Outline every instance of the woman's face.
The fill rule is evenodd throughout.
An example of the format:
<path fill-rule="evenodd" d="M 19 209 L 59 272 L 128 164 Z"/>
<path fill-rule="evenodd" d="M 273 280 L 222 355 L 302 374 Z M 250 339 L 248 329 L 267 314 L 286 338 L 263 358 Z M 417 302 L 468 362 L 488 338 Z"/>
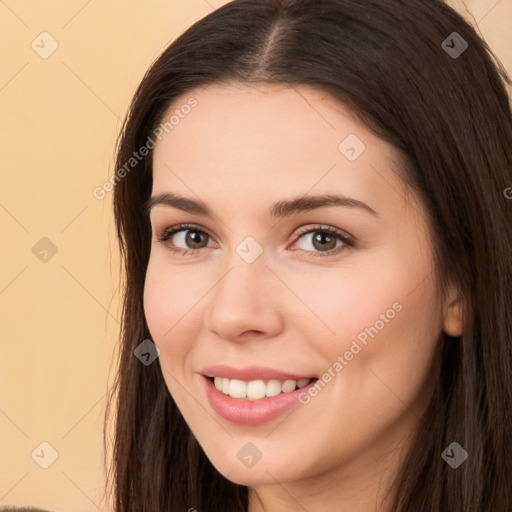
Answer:
<path fill-rule="evenodd" d="M 215 467 L 233 482 L 251 486 L 329 478 L 334 475 L 355 481 L 358 475 L 388 467 L 415 428 L 429 398 L 435 376 L 434 349 L 442 330 L 456 336 L 460 328 L 450 305 L 441 306 L 434 281 L 432 253 L 423 210 L 411 190 L 408 202 L 404 194 L 404 185 L 392 169 L 393 149 L 354 119 L 348 110 L 329 96 L 307 86 L 281 87 L 276 86 L 216 85 L 193 91 L 174 103 L 163 119 L 178 115 L 155 146 L 153 164 L 152 245 L 144 292 L 145 312 L 152 339 L 160 350 L 159 362 L 169 391 L 194 435 Z M 181 223 L 189 225 L 160 242 L 156 238 Z M 198 103 L 192 108 L 183 107 L 192 95 Z"/>

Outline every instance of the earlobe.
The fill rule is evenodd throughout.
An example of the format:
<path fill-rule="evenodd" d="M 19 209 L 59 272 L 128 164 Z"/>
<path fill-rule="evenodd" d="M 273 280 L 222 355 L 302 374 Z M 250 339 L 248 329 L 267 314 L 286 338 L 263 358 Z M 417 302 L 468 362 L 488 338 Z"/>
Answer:
<path fill-rule="evenodd" d="M 451 302 L 447 308 L 444 319 L 443 326 L 443 331 L 450 336 L 454 337 L 461 336 L 464 331 L 463 306 L 463 302 L 460 294 L 457 294 L 455 298 Z"/>

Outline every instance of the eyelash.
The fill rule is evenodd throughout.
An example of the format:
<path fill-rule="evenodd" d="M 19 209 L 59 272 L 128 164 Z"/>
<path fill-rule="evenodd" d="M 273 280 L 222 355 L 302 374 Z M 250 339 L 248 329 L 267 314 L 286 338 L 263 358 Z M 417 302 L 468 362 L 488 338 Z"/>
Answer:
<path fill-rule="evenodd" d="M 297 235 L 297 241 L 309 233 L 316 232 L 324 232 L 334 236 L 344 244 L 343 246 L 323 252 L 321 251 L 303 251 L 308 253 L 312 253 L 312 257 L 323 257 L 336 255 L 341 252 L 355 246 L 355 239 L 345 234 L 336 228 L 328 225 L 319 225 L 312 228 L 306 228 L 300 231 Z M 157 242 L 165 245 L 168 249 L 177 254 L 183 256 L 194 253 L 197 254 L 200 249 L 184 249 L 170 246 L 165 243 L 175 234 L 184 230 L 194 231 L 205 235 L 212 238 L 206 231 L 198 228 L 198 226 L 190 224 L 178 224 L 162 231 L 157 237 Z"/>

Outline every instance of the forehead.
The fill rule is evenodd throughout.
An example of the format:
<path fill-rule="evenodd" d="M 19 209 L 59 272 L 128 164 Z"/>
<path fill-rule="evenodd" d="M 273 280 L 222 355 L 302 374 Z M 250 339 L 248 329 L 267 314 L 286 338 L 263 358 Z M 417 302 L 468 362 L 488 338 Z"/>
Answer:
<path fill-rule="evenodd" d="M 157 144 L 156 158 L 165 145 L 176 150 L 179 142 L 186 138 L 193 143 L 199 143 L 211 152 L 223 145 L 231 145 L 230 155 L 243 154 L 255 145 L 261 145 L 261 151 L 286 151 L 301 156 L 313 152 L 314 147 L 326 153 L 326 157 L 338 155 L 338 139 L 347 130 L 357 131 L 361 137 L 368 138 L 367 129 L 356 121 L 351 112 L 332 96 L 321 90 L 303 85 L 259 84 L 232 83 L 228 84 L 214 84 L 199 88 L 174 100 L 163 117 L 163 122 L 174 118 L 175 123 Z M 193 109 L 187 108 L 186 102 L 191 98 L 195 99 L 196 105 Z M 298 140 L 307 144 L 298 146 Z M 325 144 L 317 145 L 323 139 Z"/>
<path fill-rule="evenodd" d="M 233 194 L 248 196 L 268 193 L 269 189 L 278 197 L 311 191 L 327 193 L 333 190 L 361 198 L 378 206 L 388 194 L 396 202 L 397 191 L 402 185 L 392 169 L 397 155 L 393 147 L 373 134 L 338 100 L 324 91 L 304 85 L 246 84 L 215 84 L 193 90 L 176 99 L 163 116 L 163 123 L 173 117 L 172 127 L 157 142 L 153 157 L 153 193 L 177 190 L 183 193 L 212 194 L 234 201 Z M 195 102 L 194 108 L 185 108 L 191 97 Z"/>

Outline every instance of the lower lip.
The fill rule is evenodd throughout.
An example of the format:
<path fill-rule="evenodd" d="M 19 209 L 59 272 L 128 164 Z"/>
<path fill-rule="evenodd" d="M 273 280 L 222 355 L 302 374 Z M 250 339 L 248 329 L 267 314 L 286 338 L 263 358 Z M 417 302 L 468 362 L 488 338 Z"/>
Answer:
<path fill-rule="evenodd" d="M 301 393 L 305 392 L 316 383 L 316 379 L 306 386 L 289 393 L 282 393 L 273 397 L 268 397 L 256 400 L 240 399 L 232 398 L 218 390 L 210 379 L 205 376 L 201 376 L 205 383 L 207 397 L 213 409 L 223 418 L 231 422 L 240 424 L 253 425 L 261 424 L 277 418 L 289 411 L 292 407 L 298 403 L 298 398 Z"/>

